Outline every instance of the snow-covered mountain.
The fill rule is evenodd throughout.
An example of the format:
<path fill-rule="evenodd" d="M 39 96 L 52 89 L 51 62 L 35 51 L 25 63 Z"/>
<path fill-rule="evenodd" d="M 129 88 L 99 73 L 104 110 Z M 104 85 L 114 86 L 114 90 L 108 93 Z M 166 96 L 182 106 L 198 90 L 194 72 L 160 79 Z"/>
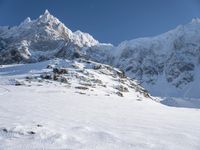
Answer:
<path fill-rule="evenodd" d="M 140 81 L 154 95 L 163 96 L 173 96 L 196 97 L 200 97 L 200 93 L 197 91 L 200 86 L 200 79 L 199 75 L 200 63 L 200 19 L 194 19 L 188 24 L 179 26 L 173 30 L 155 37 L 146 38 L 142 38 L 129 41 L 122 42 L 117 48 L 113 63 L 117 67 L 123 69 L 127 74 L 127 75 Z"/>
<path fill-rule="evenodd" d="M 87 33 L 84 33 L 80 31 L 73 32 L 46 10 L 45 13 L 35 20 L 28 18 L 18 26 L 14 27 L 0 27 L 0 64 L 22 63 L 43 61 L 55 58 L 62 58 L 67 59 L 82 58 L 92 60 L 96 62 L 108 64 L 125 71 L 126 75 L 137 80 L 155 96 L 160 96 L 191 97 L 200 98 L 200 93 L 197 91 L 200 84 L 199 70 L 200 66 L 200 20 L 197 18 L 192 20 L 189 24 L 181 25 L 174 29 L 166 33 L 153 37 L 136 39 L 129 41 L 125 41 L 116 47 L 111 44 L 100 43 Z"/>
<path fill-rule="evenodd" d="M 90 34 L 79 31 L 73 32 L 69 29 L 62 23 L 58 19 L 53 16 L 46 9 L 45 13 L 35 20 L 28 18 L 18 26 L 12 27 L 0 27 L 0 64 L 16 63 L 25 62 L 34 62 L 41 61 L 49 59 L 56 57 L 69 58 L 76 58 L 86 54 L 85 50 L 81 51 L 84 47 L 96 47 L 100 46 L 109 47 L 113 46 L 110 44 L 101 44 L 90 35 Z"/>

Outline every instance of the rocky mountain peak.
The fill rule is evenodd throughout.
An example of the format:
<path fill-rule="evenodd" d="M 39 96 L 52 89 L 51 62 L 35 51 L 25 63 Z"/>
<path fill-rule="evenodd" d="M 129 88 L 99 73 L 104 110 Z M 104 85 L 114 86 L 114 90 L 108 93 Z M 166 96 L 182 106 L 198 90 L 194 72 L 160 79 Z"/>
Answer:
<path fill-rule="evenodd" d="M 196 17 L 197 18 L 193 18 L 191 22 L 193 24 L 200 24 L 200 18 Z"/>
<path fill-rule="evenodd" d="M 44 15 L 50 15 L 50 13 L 47 8 L 44 13 Z"/>
<path fill-rule="evenodd" d="M 45 10 L 44 14 L 40 16 L 39 16 L 38 20 L 44 22 L 46 22 L 57 21 L 58 23 L 58 19 L 52 15 L 50 13 L 48 10 Z"/>

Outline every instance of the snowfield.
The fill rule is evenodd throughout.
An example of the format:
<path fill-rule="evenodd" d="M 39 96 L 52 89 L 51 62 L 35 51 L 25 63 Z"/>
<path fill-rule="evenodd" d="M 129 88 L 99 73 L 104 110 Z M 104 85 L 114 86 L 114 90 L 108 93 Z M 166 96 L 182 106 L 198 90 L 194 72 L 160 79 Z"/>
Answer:
<path fill-rule="evenodd" d="M 5 65 L 0 67 L 0 150 L 45 149 L 49 149 L 84 150 L 174 150 L 200 150 L 200 109 L 179 108 L 166 106 L 159 103 L 150 98 L 146 97 L 132 89 L 128 86 L 129 92 L 124 94 L 123 97 L 117 96 L 115 89 L 111 85 L 116 86 L 118 82 L 114 80 L 116 77 L 98 73 L 102 70 L 95 71 L 86 66 L 85 70 L 91 75 L 91 79 L 98 77 L 102 80 L 102 84 L 108 82 L 107 88 L 97 85 L 92 92 L 92 87 L 86 90 L 74 88 L 79 82 L 79 78 L 74 78 L 74 73 L 78 73 L 83 74 L 77 70 L 68 68 L 70 74 L 65 77 L 71 82 L 70 87 L 68 84 L 50 80 L 24 80 L 28 75 L 37 76 L 45 72 L 50 72 L 50 69 L 46 69 L 46 65 L 50 63 L 49 61 L 35 64 L 17 65 Z M 84 63 L 76 62 L 77 66 L 84 68 Z M 124 87 L 129 83 L 127 78 L 127 84 L 123 84 Z M 73 78 L 69 79 L 70 75 Z M 16 84 L 17 81 L 21 84 Z"/>

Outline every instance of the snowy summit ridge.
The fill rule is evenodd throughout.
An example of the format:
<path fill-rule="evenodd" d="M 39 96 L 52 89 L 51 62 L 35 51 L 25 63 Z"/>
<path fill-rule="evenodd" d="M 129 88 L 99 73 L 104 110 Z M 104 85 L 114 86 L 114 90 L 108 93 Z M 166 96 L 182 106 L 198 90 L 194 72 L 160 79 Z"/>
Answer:
<path fill-rule="evenodd" d="M 50 14 L 48 10 L 46 10 L 45 13 L 38 18 L 34 20 L 28 18 L 18 26 L 12 27 L 11 28 L 5 27 L 0 27 L 0 63 L 3 64 L 13 63 L 28 62 L 35 62 L 50 59 L 61 54 L 66 56 L 69 50 L 72 58 L 72 53 L 76 51 L 77 52 L 84 47 L 91 47 L 99 44 L 100 43 L 87 33 L 84 33 L 80 31 L 73 32 L 69 29 L 55 17 Z M 27 43 L 25 45 L 22 43 Z"/>

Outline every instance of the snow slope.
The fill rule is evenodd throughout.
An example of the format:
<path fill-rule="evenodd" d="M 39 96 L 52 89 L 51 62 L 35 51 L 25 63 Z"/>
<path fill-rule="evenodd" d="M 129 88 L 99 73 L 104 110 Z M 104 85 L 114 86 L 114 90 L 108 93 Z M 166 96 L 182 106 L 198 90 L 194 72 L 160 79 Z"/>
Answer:
<path fill-rule="evenodd" d="M 0 73 L 0 149 L 5 150 L 14 149 L 18 150 L 25 149 L 57 149 L 96 150 L 115 150 L 120 149 L 129 150 L 172 150 L 176 149 L 181 150 L 200 150 L 200 111 L 197 109 L 175 108 L 166 106 L 154 101 L 133 89 L 122 97 L 112 93 L 108 96 L 106 92 L 112 92 L 116 90 L 112 87 L 117 83 L 113 74 L 107 75 L 103 74 L 101 69 L 106 70 L 103 65 L 100 69 L 98 63 L 90 62 L 89 64 L 80 60 L 72 61 L 55 59 L 50 61 L 33 64 L 5 65 L 1 66 Z M 109 88 L 105 91 L 97 85 L 93 93 L 89 90 L 84 90 L 85 94 L 78 93 L 79 89 L 77 89 L 73 86 L 83 81 L 82 78 L 76 78 L 72 75 L 80 72 L 81 68 L 99 78 L 103 83 L 109 80 Z M 47 79 L 39 80 L 35 78 L 46 73 L 51 73 L 52 67 L 64 67 L 68 67 L 68 80 L 72 86 L 67 86 L 69 84 Z M 112 71 L 106 73 L 115 73 L 115 69 L 108 69 Z"/>

